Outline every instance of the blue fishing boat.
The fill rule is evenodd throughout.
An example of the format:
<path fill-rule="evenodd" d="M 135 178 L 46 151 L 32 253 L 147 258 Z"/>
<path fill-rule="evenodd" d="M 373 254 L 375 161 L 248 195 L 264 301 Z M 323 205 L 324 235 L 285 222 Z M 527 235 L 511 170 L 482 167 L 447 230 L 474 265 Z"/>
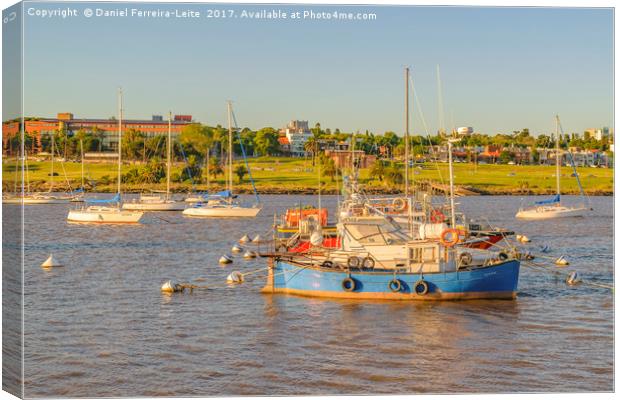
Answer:
<path fill-rule="evenodd" d="M 512 299 L 516 297 L 520 264 L 518 260 L 509 260 L 488 266 L 443 273 L 416 273 L 391 270 L 340 270 L 320 265 L 308 264 L 291 259 L 275 258 L 266 285 L 263 289 L 263 293 L 280 293 L 316 297 L 360 299 L 407 300 L 455 300 L 478 299 Z"/>
<path fill-rule="evenodd" d="M 336 249 L 326 248 L 318 244 L 305 254 L 278 252 L 266 255 L 271 258 L 267 283 L 263 289 L 263 293 L 283 293 L 319 297 L 362 299 L 413 300 L 515 299 L 517 291 L 520 263 L 516 256 L 508 253 L 469 248 L 459 245 L 458 230 L 448 228 L 438 237 L 412 239 L 404 233 L 389 219 L 368 216 L 343 220 L 337 225 L 341 246 Z"/>

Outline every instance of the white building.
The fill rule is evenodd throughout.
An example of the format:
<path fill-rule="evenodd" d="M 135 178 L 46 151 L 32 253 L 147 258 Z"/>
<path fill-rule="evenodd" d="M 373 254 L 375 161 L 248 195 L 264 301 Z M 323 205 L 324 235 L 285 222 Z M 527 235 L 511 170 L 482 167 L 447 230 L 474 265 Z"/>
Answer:
<path fill-rule="evenodd" d="M 306 152 L 304 148 L 305 143 L 313 136 L 308 125 L 308 121 L 292 120 L 286 127 L 281 130 L 286 136 L 290 145 L 290 154 L 296 156 L 305 156 Z"/>

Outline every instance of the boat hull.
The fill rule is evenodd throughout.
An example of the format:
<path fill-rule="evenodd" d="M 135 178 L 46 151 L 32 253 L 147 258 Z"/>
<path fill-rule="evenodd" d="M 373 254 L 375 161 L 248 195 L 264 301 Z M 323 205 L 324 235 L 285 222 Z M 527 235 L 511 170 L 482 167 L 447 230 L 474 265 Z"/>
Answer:
<path fill-rule="evenodd" d="M 274 260 L 266 285 L 263 289 L 263 293 L 281 293 L 315 297 L 358 299 L 403 300 L 431 301 L 442 300 L 491 299 L 512 299 L 516 298 L 520 264 L 518 260 L 510 260 L 490 266 L 455 272 L 418 274 L 389 271 L 353 271 L 349 272 L 314 266 L 310 267 L 281 260 Z M 419 294 L 414 290 L 416 283 L 422 279 L 428 284 L 428 293 Z M 355 281 L 355 289 L 347 292 L 343 287 L 343 282 L 348 276 Z M 393 292 L 388 285 L 395 278 L 401 283 L 401 289 Z"/>
<path fill-rule="evenodd" d="M 143 214 L 142 212 L 130 211 L 126 211 L 121 209 L 109 207 L 89 207 L 82 210 L 71 210 L 68 215 L 67 219 L 69 222 L 80 223 L 116 224 L 138 224 Z"/>
<path fill-rule="evenodd" d="M 249 217 L 256 217 L 261 209 L 259 208 L 235 207 L 225 208 L 227 207 L 197 207 L 195 208 L 188 208 L 183 211 L 183 215 L 190 217 L 206 218 Z"/>
<path fill-rule="evenodd" d="M 181 211 L 187 208 L 185 202 L 179 202 L 171 201 L 169 202 L 132 202 L 123 204 L 123 209 L 130 210 L 153 211 Z"/>
<path fill-rule="evenodd" d="M 579 208 L 557 207 L 542 207 L 533 209 L 526 210 L 522 210 L 517 213 L 515 217 L 518 219 L 537 220 L 550 219 L 557 218 L 578 217 L 582 217 L 588 209 L 584 208 Z"/>
<path fill-rule="evenodd" d="M 45 197 L 27 198 L 29 197 L 22 198 L 16 197 L 18 198 L 7 198 L 3 199 L 3 204 L 21 204 L 28 205 L 51 204 L 69 204 L 69 199 L 60 198 L 54 197 Z"/>

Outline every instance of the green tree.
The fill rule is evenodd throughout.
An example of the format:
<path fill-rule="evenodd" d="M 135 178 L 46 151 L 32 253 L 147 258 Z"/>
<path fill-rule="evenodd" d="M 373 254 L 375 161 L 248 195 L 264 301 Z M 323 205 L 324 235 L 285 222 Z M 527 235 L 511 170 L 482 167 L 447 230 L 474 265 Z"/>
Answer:
<path fill-rule="evenodd" d="M 314 168 L 315 164 L 315 159 L 318 147 L 318 142 L 315 136 L 313 136 L 308 139 L 304 144 L 304 149 L 306 152 L 311 154 L 312 165 Z"/>
<path fill-rule="evenodd" d="M 258 153 L 262 155 L 270 155 L 275 154 L 279 151 L 278 133 L 274 128 L 268 127 L 259 130 L 256 135 L 255 142 L 255 148 Z"/>
<path fill-rule="evenodd" d="M 381 160 L 377 160 L 374 164 L 370 171 L 370 175 L 371 175 L 373 179 L 378 179 L 380 182 L 383 181 L 384 176 L 386 172 L 386 169 L 383 161 Z"/>
<path fill-rule="evenodd" d="M 330 157 L 327 157 L 323 156 L 321 162 L 322 174 L 329 176 L 332 182 L 336 181 L 335 180 L 335 176 L 339 174 L 339 171 L 336 165 L 334 160 Z"/>
<path fill-rule="evenodd" d="M 223 175 L 224 171 L 222 167 L 220 162 L 217 157 L 213 157 L 215 158 L 211 158 L 210 162 L 208 165 L 208 173 L 212 176 L 217 179 L 218 174 L 219 175 Z"/>
<path fill-rule="evenodd" d="M 246 168 L 243 164 L 238 164 L 233 171 L 236 175 L 238 177 L 239 183 L 242 183 L 243 177 L 247 174 L 248 170 Z"/>
<path fill-rule="evenodd" d="M 500 162 L 504 164 L 506 164 L 514 159 L 514 155 L 510 152 L 506 150 L 504 150 L 500 153 L 499 158 Z"/>
<path fill-rule="evenodd" d="M 386 170 L 385 174 L 385 178 L 388 183 L 392 185 L 402 185 L 404 182 L 404 175 L 401 168 L 400 169 L 396 163 L 392 163 Z"/>
<path fill-rule="evenodd" d="M 98 151 L 98 152 L 102 152 L 102 147 L 105 136 L 105 132 L 99 128 L 94 126 L 91 130 L 92 137 L 97 141 Z"/>

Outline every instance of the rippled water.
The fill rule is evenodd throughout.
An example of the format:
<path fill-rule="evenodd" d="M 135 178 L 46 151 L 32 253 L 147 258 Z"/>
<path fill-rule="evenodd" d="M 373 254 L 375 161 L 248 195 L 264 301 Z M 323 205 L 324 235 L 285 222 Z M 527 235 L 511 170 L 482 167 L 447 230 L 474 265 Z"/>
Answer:
<path fill-rule="evenodd" d="M 200 220 L 183 218 L 180 213 L 147 214 L 141 226 L 86 226 L 66 224 L 67 205 L 31 206 L 26 210 L 25 305 L 25 397 L 61 397 L 221 395 L 520 392 L 613 391 L 613 295 L 610 290 L 585 286 L 567 287 L 561 279 L 522 266 L 518 298 L 513 301 L 477 301 L 430 303 L 345 301 L 259 294 L 265 275 L 259 272 L 243 285 L 228 289 L 223 283 L 230 270 L 249 271 L 266 266 L 264 260 L 245 261 L 237 257 L 232 265 L 223 268 L 216 261 L 245 233 L 255 234 L 269 231 L 275 210 L 317 200 L 311 196 L 263 196 L 265 208 L 256 220 Z M 530 237 L 532 253 L 543 243 L 552 247 L 552 256 L 567 255 L 572 264 L 564 270 L 577 270 L 593 282 L 613 284 L 613 198 L 605 197 L 591 198 L 595 209 L 593 217 L 540 222 L 524 222 L 513 219 L 520 201 L 517 197 L 461 197 L 461 209 L 473 216 L 481 216 Z M 160 294 L 160 285 L 168 279 L 212 285 L 218 288 L 171 296 Z M 38 265 L 52 253 L 67 266 L 46 271 Z M 323 203 L 333 207 L 336 198 L 324 197 Z"/>

